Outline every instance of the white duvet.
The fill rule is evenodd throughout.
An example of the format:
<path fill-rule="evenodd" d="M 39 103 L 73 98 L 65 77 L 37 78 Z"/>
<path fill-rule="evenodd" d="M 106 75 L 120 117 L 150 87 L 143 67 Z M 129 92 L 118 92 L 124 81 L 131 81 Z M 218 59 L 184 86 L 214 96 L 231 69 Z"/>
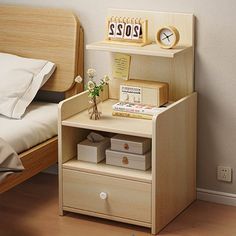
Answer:
<path fill-rule="evenodd" d="M 10 144 L 14 150 L 18 153 L 20 153 L 56 135 L 57 135 L 57 104 L 49 103 L 38 102 L 34 102 L 29 105 L 26 111 L 25 115 L 20 120 L 10 119 L 0 115 L 0 137 Z"/>

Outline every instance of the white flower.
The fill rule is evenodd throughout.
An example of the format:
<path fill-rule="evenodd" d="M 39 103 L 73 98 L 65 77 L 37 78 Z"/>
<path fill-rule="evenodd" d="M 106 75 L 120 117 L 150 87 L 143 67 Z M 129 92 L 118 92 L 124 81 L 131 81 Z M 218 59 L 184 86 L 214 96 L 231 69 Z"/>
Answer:
<path fill-rule="evenodd" d="M 94 69 L 88 69 L 87 73 L 89 77 L 90 78 L 91 78 L 95 77 L 96 73 L 96 70 Z"/>
<path fill-rule="evenodd" d="M 90 90 L 90 91 L 94 89 L 95 85 L 96 84 L 92 81 L 89 81 L 87 85 L 89 90 Z"/>
<path fill-rule="evenodd" d="M 75 79 L 75 82 L 80 83 L 82 83 L 83 80 L 81 76 L 77 76 Z"/>
<path fill-rule="evenodd" d="M 110 80 L 109 76 L 107 75 L 105 75 L 103 79 L 103 82 L 107 84 Z"/>

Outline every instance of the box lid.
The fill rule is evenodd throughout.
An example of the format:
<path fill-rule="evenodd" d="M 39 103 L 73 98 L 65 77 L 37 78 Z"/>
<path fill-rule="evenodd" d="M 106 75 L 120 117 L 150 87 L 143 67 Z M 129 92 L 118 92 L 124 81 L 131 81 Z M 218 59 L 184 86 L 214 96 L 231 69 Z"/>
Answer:
<path fill-rule="evenodd" d="M 147 159 L 145 158 L 150 158 L 151 156 L 151 152 L 148 152 L 144 154 L 137 154 L 122 152 L 118 151 L 114 151 L 110 149 L 107 149 L 106 152 L 106 156 L 110 158 L 120 158 L 127 157 L 131 162 L 131 160 L 137 162 L 143 162 Z"/>
<path fill-rule="evenodd" d="M 79 145 L 84 145 L 94 147 L 98 147 L 105 143 L 107 143 L 109 140 L 109 138 L 105 137 L 102 141 L 98 142 L 91 142 L 90 140 L 86 139 L 79 143 Z"/>
<path fill-rule="evenodd" d="M 132 142 L 142 143 L 149 140 L 148 138 L 139 137 L 135 136 L 131 136 L 122 134 L 118 134 L 114 136 L 110 139 L 113 140 L 119 140 L 123 141 L 121 140 Z"/>
<path fill-rule="evenodd" d="M 151 81 L 147 80 L 143 80 L 131 79 L 132 80 L 123 81 L 122 80 L 121 85 L 130 86 L 140 87 L 153 88 L 161 88 L 165 86 L 168 86 L 168 83 L 163 82 Z"/>

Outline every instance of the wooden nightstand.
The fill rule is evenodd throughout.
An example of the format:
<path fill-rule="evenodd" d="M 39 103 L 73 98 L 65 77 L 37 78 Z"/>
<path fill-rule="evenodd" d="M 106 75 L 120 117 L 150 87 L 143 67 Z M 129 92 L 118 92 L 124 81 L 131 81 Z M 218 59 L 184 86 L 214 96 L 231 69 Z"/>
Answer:
<path fill-rule="evenodd" d="M 103 50 L 117 52 L 160 57 L 161 69 L 169 72 L 164 82 L 168 82 L 170 86 L 170 100 L 175 101 L 169 106 L 163 110 L 151 120 L 147 120 L 117 117 L 112 117 L 112 104 L 116 103 L 119 85 L 117 81 L 113 81 L 109 86 L 109 92 L 105 93 L 102 111 L 102 118 L 98 120 L 90 120 L 87 111 L 88 92 L 83 92 L 60 103 L 59 110 L 59 178 L 60 214 L 63 215 L 63 211 L 69 211 L 143 226 L 151 228 L 153 235 L 158 232 L 192 202 L 196 199 L 196 140 L 197 94 L 193 92 L 193 78 L 194 52 L 193 47 L 194 17 L 190 14 L 147 12 L 148 17 L 156 16 L 156 21 L 161 20 L 161 23 L 170 24 L 176 23 L 180 33 L 184 37 L 181 42 L 186 45 L 178 48 L 169 50 L 161 49 L 155 43 L 141 48 L 106 44 L 102 42 L 88 45 L 87 49 Z M 84 139 L 92 131 L 101 131 L 109 133 L 122 134 L 150 138 L 152 145 L 152 169 L 142 171 L 107 165 L 103 162 L 97 164 L 83 162 L 76 160 L 77 150 L 77 144 Z M 118 15 L 123 13 L 119 10 L 112 10 L 110 14 Z M 138 15 L 139 11 L 126 11 L 133 16 Z M 165 58 L 164 62 L 161 58 Z"/>

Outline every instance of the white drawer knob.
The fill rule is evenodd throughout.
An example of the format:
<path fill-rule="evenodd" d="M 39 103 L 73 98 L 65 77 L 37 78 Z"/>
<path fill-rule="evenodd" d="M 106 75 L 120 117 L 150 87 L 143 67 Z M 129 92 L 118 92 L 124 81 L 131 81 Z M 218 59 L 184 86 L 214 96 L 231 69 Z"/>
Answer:
<path fill-rule="evenodd" d="M 106 200 L 108 198 L 108 194 L 106 192 L 102 192 L 100 193 L 100 197 L 102 200 Z"/>

